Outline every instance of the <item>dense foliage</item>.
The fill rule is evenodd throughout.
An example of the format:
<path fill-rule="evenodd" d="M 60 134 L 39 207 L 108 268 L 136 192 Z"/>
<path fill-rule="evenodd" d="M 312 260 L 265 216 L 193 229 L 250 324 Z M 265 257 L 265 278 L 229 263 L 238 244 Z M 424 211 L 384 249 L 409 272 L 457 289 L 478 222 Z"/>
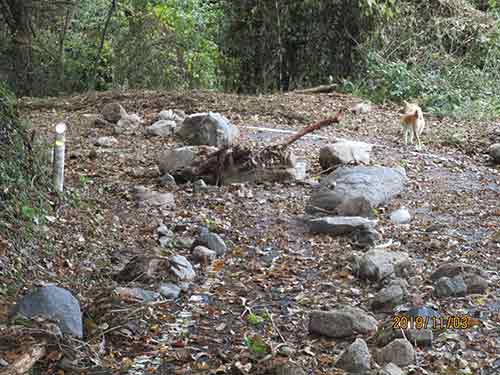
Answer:
<path fill-rule="evenodd" d="M 498 115 L 499 59 L 500 53 L 498 3 L 494 0 L 403 0 L 342 0 L 333 2 L 326 0 L 291 1 L 175 0 L 91 0 L 57 2 L 48 0 L 26 0 L 14 18 L 4 5 L 10 3 L 13 9 L 21 3 L 8 0 L 0 4 L 0 13 L 6 21 L 0 31 L 0 75 L 20 94 L 44 96 L 83 91 L 94 88 L 101 90 L 113 88 L 202 88 L 232 90 L 245 93 L 284 91 L 331 82 L 339 82 L 344 90 L 367 96 L 375 101 L 417 99 L 426 109 L 436 113 L 488 117 Z M 32 37 L 32 48 L 29 52 L 13 35 L 26 34 L 26 28 L 18 30 L 19 25 L 32 25 L 33 33 L 25 36 L 25 42 Z M 26 56 L 33 60 L 25 64 Z"/>

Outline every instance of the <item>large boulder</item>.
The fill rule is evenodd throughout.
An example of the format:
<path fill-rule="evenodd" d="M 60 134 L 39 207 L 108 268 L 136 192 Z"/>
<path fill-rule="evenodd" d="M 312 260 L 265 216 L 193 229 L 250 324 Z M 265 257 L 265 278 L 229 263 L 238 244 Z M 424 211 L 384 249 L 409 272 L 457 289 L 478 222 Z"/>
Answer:
<path fill-rule="evenodd" d="M 497 164 L 500 164 L 500 143 L 498 143 L 491 145 L 488 149 L 488 153 L 490 156 L 493 162 Z"/>
<path fill-rule="evenodd" d="M 217 148 L 213 147 L 189 146 L 167 150 L 161 154 L 159 161 L 159 165 L 160 173 L 163 175 L 167 173 L 172 173 L 178 169 L 187 167 L 199 156 L 203 154 L 208 154 L 217 150 Z"/>
<path fill-rule="evenodd" d="M 317 193 L 313 194 L 309 202 L 307 210 L 313 213 L 317 207 L 322 211 L 327 211 L 342 216 L 361 216 L 368 217 L 373 214 L 373 209 L 387 203 L 395 196 L 402 192 L 407 179 L 404 169 L 373 166 L 358 166 L 354 167 L 343 167 L 338 169 L 332 173 L 325 179 L 320 182 L 322 186 Z"/>
<path fill-rule="evenodd" d="M 175 134 L 184 142 L 191 145 L 206 145 L 219 147 L 230 146 L 238 143 L 239 134 L 239 130 L 233 125 L 225 117 L 218 113 L 198 113 L 188 116 L 184 121 L 182 125 Z"/>
<path fill-rule="evenodd" d="M 359 334 L 369 335 L 377 331 L 377 321 L 366 312 L 358 308 L 350 307 L 344 307 L 330 312 L 322 311 L 314 311 L 310 313 L 309 328 L 309 332 L 324 336 L 335 338 L 340 338 L 353 336 Z"/>
<path fill-rule="evenodd" d="M 345 164 L 355 163 L 356 164 L 369 164 L 370 160 L 370 153 L 373 147 L 373 145 L 357 141 L 344 140 L 335 143 L 327 145 L 321 148 L 320 151 L 319 161 L 322 168 L 326 169 Z"/>
<path fill-rule="evenodd" d="M 12 317 L 19 314 L 28 318 L 39 316 L 46 318 L 53 321 L 58 325 L 62 332 L 68 334 L 81 338 L 83 334 L 82 315 L 79 302 L 68 290 L 53 285 L 49 285 L 37 289 L 31 293 L 21 298 L 11 312 Z"/>

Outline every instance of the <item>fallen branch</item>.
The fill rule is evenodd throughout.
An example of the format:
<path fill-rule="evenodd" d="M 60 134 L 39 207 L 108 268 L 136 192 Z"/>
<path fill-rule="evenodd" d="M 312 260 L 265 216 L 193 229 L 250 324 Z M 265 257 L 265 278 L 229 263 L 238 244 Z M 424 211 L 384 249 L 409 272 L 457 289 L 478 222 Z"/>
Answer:
<path fill-rule="evenodd" d="M 0 375 L 19 375 L 27 373 L 36 363 L 46 355 L 47 349 L 47 340 L 42 340 L 41 342 L 34 345 L 26 352 L 20 355 L 11 365 L 6 368 L 0 370 Z"/>
<path fill-rule="evenodd" d="M 295 93 L 302 94 L 308 94 L 325 93 L 329 93 L 334 91 L 338 88 L 336 84 L 332 84 L 330 85 L 323 85 L 307 89 L 297 90 L 292 91 Z"/>

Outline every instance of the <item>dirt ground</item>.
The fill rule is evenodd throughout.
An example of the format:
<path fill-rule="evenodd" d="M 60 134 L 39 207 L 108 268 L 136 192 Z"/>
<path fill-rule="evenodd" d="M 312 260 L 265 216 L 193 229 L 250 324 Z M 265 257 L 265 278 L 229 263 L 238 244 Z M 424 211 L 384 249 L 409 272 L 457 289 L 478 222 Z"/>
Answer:
<path fill-rule="evenodd" d="M 296 94 L 245 96 L 207 92 L 169 92 L 131 91 L 41 100 L 23 100 L 22 113 L 44 135 L 60 120 L 67 123 L 66 201 L 57 206 L 57 220 L 44 226 L 44 244 L 30 251 L 38 266 L 32 265 L 30 274 L 18 279 L 2 278 L 19 286 L 16 295 L 1 296 L 9 305 L 36 281 L 55 282 L 77 295 L 86 311 L 96 309 L 96 296 L 118 285 L 112 278 L 134 254 L 189 255 L 189 249 L 160 248 L 155 234 L 159 221 L 172 228 L 178 237 L 194 237 L 199 224 L 221 234 L 229 248 L 227 254 L 209 267 L 199 266 L 193 289 L 175 301 L 163 301 L 144 308 L 133 304 L 122 311 L 144 330 L 113 326 L 114 321 L 100 322 L 93 335 L 85 338 L 88 351 L 95 354 L 87 366 L 97 365 L 134 374 L 153 373 L 177 374 L 200 373 L 263 373 L 287 360 L 301 366 L 309 374 L 342 374 L 333 364 L 351 340 L 334 340 L 308 335 L 308 312 L 353 305 L 369 311 L 369 302 L 380 286 L 359 280 L 349 270 L 349 256 L 358 251 L 347 238 L 305 233 L 298 220 L 314 188 L 302 183 L 247 185 L 244 190 L 238 186 L 225 186 L 196 194 L 190 185 L 175 189 L 176 208 L 171 210 L 136 207 L 129 189 L 140 184 L 160 192 L 168 189 L 159 185 L 158 156 L 163 149 L 174 146 L 174 141 L 138 134 L 115 136 L 119 142 L 110 149 L 98 148 L 97 157 L 90 157 L 97 136 L 112 135 L 110 129 L 96 128 L 85 114 L 97 114 L 105 103 L 117 101 L 128 111 L 144 117 L 146 127 L 162 109 L 180 109 L 189 113 L 210 111 L 221 113 L 240 129 L 242 142 L 255 147 L 285 139 L 286 133 L 255 130 L 256 127 L 289 130 L 297 130 L 361 101 L 343 94 Z M 308 163 L 309 177 L 319 176 L 319 148 L 340 138 L 373 143 L 372 165 L 403 166 L 409 178 L 406 191 L 376 213 L 384 243 L 392 239 L 391 248 L 408 252 L 416 267 L 410 293 L 423 296 L 427 304 L 448 315 L 474 314 L 481 317 L 482 325 L 463 331 L 447 331 L 441 335 L 430 349 L 419 349 L 414 373 L 459 374 L 463 359 L 473 374 L 500 374 L 500 169 L 490 164 L 484 150 L 500 137 L 500 122 L 474 123 L 426 116 L 427 129 L 423 137 L 424 149 L 419 152 L 412 146 L 403 146 L 399 121 L 399 107 L 381 104 L 366 114 L 347 114 L 341 124 L 320 130 L 293 145 L 293 151 Z M 489 272 L 489 293 L 457 298 L 434 298 L 429 274 L 440 265 L 453 260 L 476 265 Z M 411 224 L 396 226 L 388 220 L 389 213 L 403 205 L 409 209 L 413 217 Z M 265 355 L 250 352 L 244 338 L 257 338 L 265 343 Z M 56 374 L 56 360 L 49 358 L 42 364 Z M 249 314 L 264 316 L 261 322 L 248 319 Z M 154 286 L 120 283 L 153 290 Z M 380 322 L 391 318 L 389 314 L 376 316 Z"/>

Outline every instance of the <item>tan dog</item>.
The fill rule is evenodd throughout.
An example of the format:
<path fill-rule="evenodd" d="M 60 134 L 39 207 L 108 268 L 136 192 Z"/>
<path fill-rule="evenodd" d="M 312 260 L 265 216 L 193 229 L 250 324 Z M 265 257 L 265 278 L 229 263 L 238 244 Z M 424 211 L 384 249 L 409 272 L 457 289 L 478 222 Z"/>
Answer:
<path fill-rule="evenodd" d="M 408 143 L 408 137 L 411 144 L 413 144 L 414 135 L 417 142 L 416 148 L 420 150 L 421 146 L 420 136 L 425 126 L 425 121 L 423 115 L 422 109 L 416 104 L 410 103 L 404 101 L 405 105 L 405 112 L 401 118 L 401 124 L 403 128 L 404 137 L 405 145 L 409 144 Z"/>

